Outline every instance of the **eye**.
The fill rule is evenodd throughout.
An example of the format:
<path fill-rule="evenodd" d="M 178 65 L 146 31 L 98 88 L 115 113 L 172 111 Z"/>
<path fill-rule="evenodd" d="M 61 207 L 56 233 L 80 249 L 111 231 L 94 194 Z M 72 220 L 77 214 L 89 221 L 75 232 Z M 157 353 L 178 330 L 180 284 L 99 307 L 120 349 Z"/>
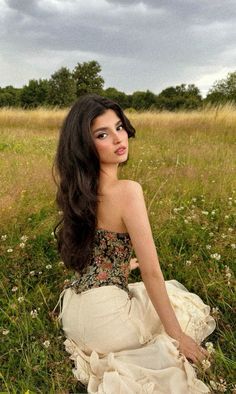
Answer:
<path fill-rule="evenodd" d="M 125 128 L 124 127 L 121 123 L 117 128 L 117 130 L 121 130 Z"/>
<path fill-rule="evenodd" d="M 99 139 L 104 139 L 104 136 L 106 136 L 108 134 L 104 132 L 100 134 L 96 137 Z M 107 137 L 105 137 L 105 138 L 106 138 Z"/>

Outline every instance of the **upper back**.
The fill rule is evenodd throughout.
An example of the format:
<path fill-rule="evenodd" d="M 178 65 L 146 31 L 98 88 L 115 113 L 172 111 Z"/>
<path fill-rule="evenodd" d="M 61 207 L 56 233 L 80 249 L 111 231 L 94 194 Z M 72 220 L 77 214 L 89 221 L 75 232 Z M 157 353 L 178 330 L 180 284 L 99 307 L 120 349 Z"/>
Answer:
<path fill-rule="evenodd" d="M 125 202 L 125 191 L 130 182 L 134 182 L 129 180 L 117 180 L 108 187 L 104 188 L 98 198 L 97 219 L 97 227 L 109 230 L 116 232 L 127 232 L 127 229 L 122 219 L 122 213 L 123 205 Z"/>

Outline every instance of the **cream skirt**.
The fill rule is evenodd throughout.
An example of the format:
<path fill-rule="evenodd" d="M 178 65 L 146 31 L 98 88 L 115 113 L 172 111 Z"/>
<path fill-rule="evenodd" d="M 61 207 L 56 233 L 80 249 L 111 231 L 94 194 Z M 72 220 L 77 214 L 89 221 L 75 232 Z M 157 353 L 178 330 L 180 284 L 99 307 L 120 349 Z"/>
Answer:
<path fill-rule="evenodd" d="M 206 385 L 196 377 L 194 366 L 178 351 L 178 342 L 166 334 L 163 326 L 150 300 L 143 282 L 137 282 L 128 285 L 132 298 L 130 299 L 127 293 L 114 285 L 99 287 L 77 294 L 70 288 L 64 290 L 61 294 L 59 302 L 63 295 L 63 307 L 59 317 L 62 321 L 62 326 L 67 339 L 64 343 L 66 349 L 74 363 L 73 373 L 77 379 L 87 386 L 88 393 L 111 394 L 127 393 L 132 394 L 182 394 L 209 393 L 210 391 Z M 204 304 L 200 297 L 190 292 L 180 283 L 174 280 L 165 281 L 170 300 L 183 331 L 196 340 L 199 344 L 210 334 L 214 331 L 216 325 L 214 320 L 210 315 L 210 307 Z"/>

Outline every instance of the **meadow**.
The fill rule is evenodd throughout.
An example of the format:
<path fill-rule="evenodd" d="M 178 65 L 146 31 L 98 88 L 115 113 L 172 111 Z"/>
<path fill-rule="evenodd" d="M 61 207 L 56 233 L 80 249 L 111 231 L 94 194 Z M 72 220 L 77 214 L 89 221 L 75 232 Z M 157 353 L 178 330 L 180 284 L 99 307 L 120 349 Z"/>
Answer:
<path fill-rule="evenodd" d="M 226 106 L 217 109 L 209 108 L 200 111 L 172 113 L 166 112 L 127 113 L 137 132 L 136 138 L 130 140 L 129 160 L 120 170 L 120 178 L 136 180 L 142 184 L 158 255 L 165 279 L 175 279 L 200 296 L 211 308 L 211 314 L 216 318 L 217 328 L 205 342 L 211 353 L 208 363 L 197 369 L 198 376 L 207 384 L 213 393 L 236 393 L 235 295 L 236 243 L 236 107 Z M 40 109 L 28 111 L 13 109 L 0 109 L 0 116 L 0 265 L 0 338 L 1 344 L 0 367 L 0 393 L 56 393 L 65 394 L 87 392 L 72 375 L 73 364 L 63 346 L 64 336 L 53 310 L 65 283 L 74 274 L 66 269 L 58 254 L 52 229 L 61 218 L 55 202 L 56 186 L 52 177 L 52 167 L 60 126 L 67 110 L 54 110 Z M 138 269 L 130 273 L 130 283 L 141 280 Z"/>

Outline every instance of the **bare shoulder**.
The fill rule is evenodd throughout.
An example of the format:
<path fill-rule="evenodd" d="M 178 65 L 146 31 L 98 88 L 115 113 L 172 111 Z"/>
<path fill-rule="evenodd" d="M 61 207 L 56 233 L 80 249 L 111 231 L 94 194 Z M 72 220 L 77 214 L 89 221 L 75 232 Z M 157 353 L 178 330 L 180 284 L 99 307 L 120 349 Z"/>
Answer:
<path fill-rule="evenodd" d="M 121 200 L 126 200 L 130 198 L 134 198 L 143 193 L 142 187 L 141 184 L 136 181 L 130 180 L 119 180 L 117 184 L 117 188 L 120 195 Z"/>

